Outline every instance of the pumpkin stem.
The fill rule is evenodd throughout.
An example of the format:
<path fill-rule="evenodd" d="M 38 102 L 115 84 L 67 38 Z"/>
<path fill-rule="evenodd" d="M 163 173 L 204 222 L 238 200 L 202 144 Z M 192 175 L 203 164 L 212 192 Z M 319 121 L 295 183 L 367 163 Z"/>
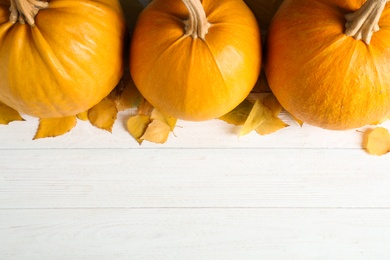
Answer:
<path fill-rule="evenodd" d="M 35 17 L 41 9 L 44 9 L 49 7 L 49 3 L 47 2 L 42 1 L 38 0 L 10 0 L 10 12 L 9 21 L 12 23 L 16 23 L 16 21 L 19 21 L 22 25 L 26 22 L 31 26 L 35 26 Z"/>
<path fill-rule="evenodd" d="M 347 19 L 345 34 L 353 37 L 357 40 L 363 40 L 366 44 L 370 43 L 373 33 L 379 31 L 379 27 L 378 23 L 386 4 L 390 0 L 367 0 L 360 9 L 352 13 L 345 15 L 346 21 Z"/>
<path fill-rule="evenodd" d="M 200 0 L 182 0 L 186 7 L 187 7 L 189 14 L 189 19 L 184 22 L 185 24 L 185 35 L 190 35 L 195 39 L 198 37 L 203 40 L 204 40 L 210 26 L 210 24 L 207 20 L 207 18 L 205 12 L 201 3 Z"/>

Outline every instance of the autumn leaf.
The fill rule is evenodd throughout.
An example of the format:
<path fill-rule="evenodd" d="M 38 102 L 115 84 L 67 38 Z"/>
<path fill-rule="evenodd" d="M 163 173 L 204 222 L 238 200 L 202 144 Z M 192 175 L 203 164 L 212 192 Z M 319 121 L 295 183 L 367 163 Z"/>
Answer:
<path fill-rule="evenodd" d="M 127 128 L 129 132 L 138 143 L 141 144 L 143 140 L 141 137 L 143 136 L 147 128 L 151 121 L 150 116 L 138 114 L 139 115 L 132 116 L 128 119 L 127 124 Z"/>
<path fill-rule="evenodd" d="M 154 121 L 158 120 L 164 123 L 169 126 L 170 131 L 173 131 L 176 125 L 177 119 L 171 116 L 165 114 L 154 108 L 151 114 L 151 119 Z"/>
<path fill-rule="evenodd" d="M 262 123 L 255 129 L 258 134 L 263 135 L 270 134 L 288 126 L 289 125 L 285 123 L 280 119 L 276 117 L 270 117 L 270 118 Z"/>
<path fill-rule="evenodd" d="M 147 127 L 145 132 L 140 139 L 145 140 L 155 143 L 157 143 L 161 144 L 166 142 L 171 131 L 171 128 L 166 122 L 158 120 L 153 120 Z"/>
<path fill-rule="evenodd" d="M 238 105 L 238 106 L 228 113 L 218 118 L 219 119 L 224 121 L 230 124 L 237 125 L 235 126 L 243 125 L 247 119 L 253 107 L 253 103 L 245 99 L 245 100 Z"/>
<path fill-rule="evenodd" d="M 144 100 L 138 108 L 138 115 L 133 116 L 128 119 L 127 124 L 127 128 L 130 133 L 136 140 L 140 145 L 144 140 L 149 142 L 158 143 L 165 143 L 167 140 L 169 135 L 173 130 L 176 124 L 177 119 L 167 115 L 154 108 L 150 103 Z"/>
<path fill-rule="evenodd" d="M 93 125 L 101 129 L 108 130 L 110 133 L 117 117 L 118 109 L 117 111 L 116 103 L 112 100 L 108 98 L 105 98 L 100 102 L 96 105 L 89 109 L 88 114 L 88 118 L 92 125 Z"/>
<path fill-rule="evenodd" d="M 77 118 L 83 121 L 87 121 L 88 119 L 88 110 L 83 112 L 82 112 L 76 115 Z"/>
<path fill-rule="evenodd" d="M 271 110 L 271 114 L 275 117 L 277 117 L 282 110 L 283 109 L 279 102 L 277 100 L 275 96 L 271 93 L 262 93 L 260 94 L 259 95 L 259 99 L 265 107 L 266 107 Z"/>
<path fill-rule="evenodd" d="M 252 92 L 262 93 L 266 92 L 270 92 L 270 88 L 266 77 L 264 69 L 263 71 L 262 69 L 259 77 L 252 90 Z"/>
<path fill-rule="evenodd" d="M 380 127 L 376 127 L 378 128 L 371 129 L 365 132 L 366 146 L 367 151 L 369 154 L 376 155 L 383 155 L 389 152 L 390 152 L 390 136 L 389 132 L 386 128 Z"/>
<path fill-rule="evenodd" d="M 39 124 L 37 132 L 34 138 L 32 139 L 36 139 L 50 137 L 54 137 L 62 135 L 70 131 L 76 125 L 77 121 L 77 120 L 76 116 L 67 116 L 69 117 L 53 118 L 44 118 L 39 119 Z"/>
<path fill-rule="evenodd" d="M 14 121 L 24 121 L 24 120 L 17 111 L 10 107 L 0 102 L 0 124 L 2 124 L 6 125 Z"/>
<path fill-rule="evenodd" d="M 176 124 L 177 119 L 173 117 L 167 115 L 154 108 L 150 115 L 151 122 L 147 127 L 141 139 L 144 140 L 155 143 L 157 143 L 161 144 L 166 142 L 169 136 L 170 132 L 172 132 L 173 131 Z"/>
<path fill-rule="evenodd" d="M 282 109 L 281 105 L 271 93 L 261 93 L 253 106 L 251 111 L 241 130 L 239 134 L 241 136 L 248 134 L 254 130 L 258 133 L 262 135 L 269 134 L 277 131 L 287 126 L 283 121 L 278 118 L 278 116 Z"/>
<path fill-rule="evenodd" d="M 143 100 L 143 101 L 138 107 L 138 114 L 143 115 L 151 116 L 152 112 L 153 112 L 154 108 L 147 100 Z"/>
<path fill-rule="evenodd" d="M 270 134 L 288 126 L 288 124 L 285 124 L 278 116 L 283 109 L 282 107 L 273 94 L 269 93 L 263 93 L 259 98 L 262 103 L 265 106 L 263 115 L 264 117 L 264 121 L 258 125 L 259 126 L 255 129 L 258 134 L 263 135 Z M 269 113 L 268 111 L 267 109 L 269 109 Z"/>
<path fill-rule="evenodd" d="M 257 128 L 264 120 L 265 114 L 264 116 L 264 111 L 266 111 L 270 114 L 269 108 L 267 111 L 267 108 L 262 104 L 260 100 L 257 100 L 253 106 L 251 111 L 243 126 L 240 131 L 239 136 L 242 136 L 248 134 Z"/>
<path fill-rule="evenodd" d="M 125 72 L 120 82 L 116 88 L 111 94 L 111 96 L 116 103 L 119 112 L 128 109 L 138 107 L 144 100 L 143 96 L 141 94 L 135 85 L 130 75 L 130 71 L 125 71 Z"/>

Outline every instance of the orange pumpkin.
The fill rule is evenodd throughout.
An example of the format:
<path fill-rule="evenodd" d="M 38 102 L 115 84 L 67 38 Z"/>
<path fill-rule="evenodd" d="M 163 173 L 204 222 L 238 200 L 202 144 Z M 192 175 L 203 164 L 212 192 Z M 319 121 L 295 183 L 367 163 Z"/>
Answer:
<path fill-rule="evenodd" d="M 247 97 L 257 80 L 261 65 L 261 44 L 260 31 L 256 20 L 253 14 L 242 0 L 203 0 L 201 4 L 200 0 L 154 0 L 143 10 L 138 19 L 132 38 L 130 53 L 130 71 L 136 85 L 142 94 L 151 104 L 162 112 L 177 118 L 194 121 L 206 120 L 218 117 L 230 111 Z"/>
<path fill-rule="evenodd" d="M 16 13 L 10 13 L 10 0 L 0 0 L 0 101 L 22 113 L 41 118 L 47 118 L 74 115 L 88 109 L 107 96 L 120 80 L 123 72 L 123 44 L 125 33 L 125 23 L 119 0 L 81 0 L 75 1 L 53 0 L 48 3 L 48 7 L 42 8 L 33 20 L 28 14 L 20 14 L 19 18 L 24 24 L 17 21 Z M 12 0 L 32 8 L 29 0 Z"/>
<path fill-rule="evenodd" d="M 363 4 L 365 0 L 285 0 L 275 15 L 268 31 L 267 52 L 265 71 L 271 89 L 283 107 L 299 120 L 322 128 L 339 130 L 355 128 L 378 122 L 389 117 L 390 106 L 390 8 L 386 7 L 379 22 L 380 30 L 374 33 L 370 43 L 358 40 L 345 34 L 346 14 L 357 11 Z"/>

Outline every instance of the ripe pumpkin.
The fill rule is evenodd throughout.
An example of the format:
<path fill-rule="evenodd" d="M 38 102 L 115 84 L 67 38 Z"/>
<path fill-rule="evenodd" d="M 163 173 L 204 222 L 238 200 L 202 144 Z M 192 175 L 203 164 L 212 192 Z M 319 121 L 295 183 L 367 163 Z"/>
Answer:
<path fill-rule="evenodd" d="M 118 0 L 80 0 L 76 1 L 54 0 L 50 1 L 48 8 L 41 9 L 34 19 L 27 14 L 20 14 L 19 20 L 29 22 L 23 24 L 16 21 L 15 14 L 10 12 L 10 0 L 0 0 L 0 101 L 22 113 L 41 118 L 61 117 L 78 114 L 88 109 L 107 96 L 120 80 L 123 72 L 123 44 L 125 33 L 125 24 L 122 10 Z M 31 1 L 25 0 L 12 0 L 28 6 Z M 10 15 L 14 20 L 12 24 L 9 19 Z"/>
<path fill-rule="evenodd" d="M 155 107 L 162 112 L 174 117 L 186 120 L 197 121 L 212 119 L 227 113 L 245 99 L 253 87 L 259 75 L 261 64 L 261 45 L 260 30 L 253 14 L 244 2 L 240 0 L 203 0 L 201 4 L 199 0 L 153 0 L 143 11 L 139 17 L 132 38 L 130 53 L 130 71 L 134 81 L 143 96 Z"/>
<path fill-rule="evenodd" d="M 363 4 L 365 0 L 285 0 L 280 7 L 275 15 L 268 31 L 267 50 L 267 56 L 265 68 L 267 78 L 271 89 L 283 107 L 295 117 L 306 123 L 328 129 L 341 130 L 355 128 L 379 122 L 389 117 L 390 107 L 390 8 L 386 7 L 379 22 L 380 31 L 374 33 L 370 43 L 355 39 L 346 35 L 344 31 L 346 22 L 345 15 L 358 10 Z"/>

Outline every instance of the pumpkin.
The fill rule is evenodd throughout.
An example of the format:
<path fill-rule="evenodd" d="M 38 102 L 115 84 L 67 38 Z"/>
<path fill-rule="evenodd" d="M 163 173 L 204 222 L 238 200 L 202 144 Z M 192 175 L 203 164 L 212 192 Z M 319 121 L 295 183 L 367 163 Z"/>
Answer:
<path fill-rule="evenodd" d="M 80 0 L 76 1 L 54 0 L 46 2 L 27 0 L 0 0 L 0 101 L 22 113 L 41 118 L 49 118 L 75 115 L 88 109 L 107 96 L 119 81 L 123 73 L 123 43 L 125 35 L 125 24 L 122 10 L 118 0 Z"/>
<path fill-rule="evenodd" d="M 273 19 L 268 32 L 267 47 L 267 55 L 265 69 L 267 78 L 271 89 L 283 107 L 296 118 L 306 123 L 327 129 L 342 130 L 356 128 L 371 124 L 375 124 L 389 117 L 390 106 L 390 10 L 383 1 L 368 0 L 363 6 L 364 0 L 285 0 L 278 10 Z"/>
<path fill-rule="evenodd" d="M 255 17 L 246 4 L 240 0 L 182 0 L 153 0 L 143 11 L 139 17 L 132 38 L 130 52 L 130 70 L 132 78 L 143 96 L 155 107 L 162 112 L 176 118 L 193 121 L 201 121 L 218 117 L 230 111 L 247 97 L 257 80 L 261 65 L 261 45 L 260 30 Z"/>

